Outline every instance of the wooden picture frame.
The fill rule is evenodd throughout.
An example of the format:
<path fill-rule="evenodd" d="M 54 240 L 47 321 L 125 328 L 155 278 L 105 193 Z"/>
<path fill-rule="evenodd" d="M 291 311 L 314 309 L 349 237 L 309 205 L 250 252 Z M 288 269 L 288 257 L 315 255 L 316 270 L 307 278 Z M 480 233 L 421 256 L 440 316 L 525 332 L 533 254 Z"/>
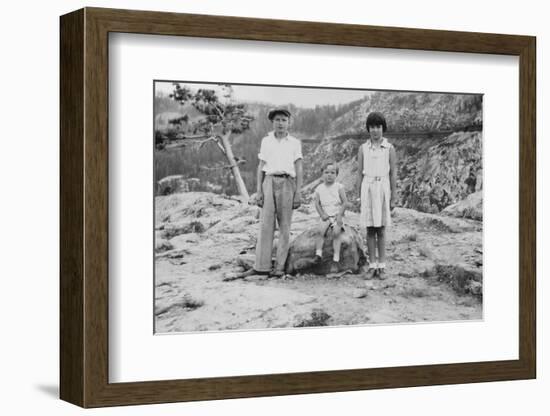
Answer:
<path fill-rule="evenodd" d="M 534 37 L 509 35 L 397 28 L 246 18 L 91 8 L 85 8 L 63 16 L 60 20 L 61 107 L 60 228 L 60 395 L 62 399 L 83 407 L 93 407 L 297 394 L 525 379 L 536 378 L 536 147 L 535 138 L 536 116 L 536 41 Z M 519 57 L 519 158 L 520 162 L 519 209 L 519 360 L 514 360 L 312 372 L 122 383 L 110 383 L 108 377 L 108 289 L 109 285 L 108 266 L 108 38 L 109 32 L 304 43 L 438 51 L 511 55 Z"/>

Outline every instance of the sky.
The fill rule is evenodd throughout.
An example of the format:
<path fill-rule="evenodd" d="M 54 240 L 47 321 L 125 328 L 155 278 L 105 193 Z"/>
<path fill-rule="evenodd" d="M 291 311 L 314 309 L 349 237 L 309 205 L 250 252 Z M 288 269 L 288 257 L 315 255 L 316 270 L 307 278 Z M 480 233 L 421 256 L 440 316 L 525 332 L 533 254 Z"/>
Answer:
<path fill-rule="evenodd" d="M 311 108 L 317 105 L 325 105 L 330 104 L 335 105 L 344 104 L 365 97 L 373 92 L 366 90 L 351 90 L 319 88 L 287 87 L 271 86 L 233 85 L 234 97 L 237 101 L 251 101 L 260 102 L 273 105 L 280 105 L 293 104 L 298 107 L 307 108 Z M 155 90 L 157 95 L 160 92 L 166 95 L 171 94 L 173 90 L 172 81 L 168 82 L 155 82 Z M 217 89 L 217 84 L 202 84 L 185 82 L 181 82 L 180 85 L 187 85 L 195 90 L 201 88 Z"/>

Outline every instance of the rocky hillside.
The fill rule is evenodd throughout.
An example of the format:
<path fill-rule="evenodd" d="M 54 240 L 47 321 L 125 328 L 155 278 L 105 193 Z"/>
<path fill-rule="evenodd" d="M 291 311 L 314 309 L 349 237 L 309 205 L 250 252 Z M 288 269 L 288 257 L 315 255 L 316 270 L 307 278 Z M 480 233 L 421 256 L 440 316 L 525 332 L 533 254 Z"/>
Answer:
<path fill-rule="evenodd" d="M 482 126 L 482 95 L 448 94 L 400 92 L 376 92 L 368 97 L 349 111 L 333 121 L 329 130 L 327 136 L 335 136 L 343 134 L 352 134 L 364 130 L 366 114 L 373 111 L 379 111 L 385 115 L 389 131 L 396 132 L 417 132 L 444 131 L 465 129 L 474 126 Z"/>
<path fill-rule="evenodd" d="M 369 138 L 364 125 L 368 112 L 379 111 L 385 115 L 388 125 L 386 136 L 396 149 L 398 161 L 398 206 L 430 213 L 438 213 L 450 205 L 458 203 L 474 192 L 480 192 L 483 187 L 482 142 L 482 95 L 386 92 L 376 92 L 333 121 L 323 139 L 313 152 L 306 153 L 305 160 L 306 183 L 312 183 L 321 176 L 320 168 L 326 159 L 333 159 L 340 163 L 339 181 L 345 185 L 351 200 L 358 199 L 357 150 Z M 465 211 L 468 218 L 481 219 L 481 209 Z"/>
<path fill-rule="evenodd" d="M 333 159 L 340 163 L 340 180 L 346 187 L 351 200 L 357 199 L 357 165 L 356 158 L 358 147 L 369 137 L 364 127 L 366 116 L 370 111 L 379 111 L 386 115 L 388 123 L 387 137 L 396 148 L 398 160 L 398 206 L 436 214 L 483 188 L 482 145 L 482 95 L 387 92 L 376 92 L 362 99 L 337 108 L 326 106 L 310 109 L 293 108 L 292 133 L 303 141 L 305 184 L 312 184 L 305 191 L 311 191 L 321 174 L 321 166 L 327 159 Z M 210 143 L 203 147 L 191 146 L 173 152 L 155 151 L 155 176 L 158 180 L 171 175 L 181 175 L 185 178 L 196 178 L 199 182 L 196 190 L 213 190 L 212 185 L 220 187 L 219 193 L 233 194 L 237 191 L 230 171 L 225 168 L 226 161 L 215 145 Z M 240 161 L 241 173 L 250 192 L 255 190 L 257 159 L 261 138 L 271 127 L 265 115 L 270 107 L 266 104 L 250 103 L 248 109 L 256 117 L 249 130 L 233 139 L 233 151 Z M 155 108 L 166 113 L 159 113 L 156 120 L 158 126 L 165 125 L 174 108 L 170 101 L 158 99 Z M 466 217 L 478 219 L 482 217 L 481 210 L 466 210 Z"/>
<path fill-rule="evenodd" d="M 483 186 L 482 151 L 482 132 L 456 132 L 442 139 L 425 137 L 413 138 L 402 137 L 388 140 L 395 146 L 398 160 L 397 205 L 403 207 L 431 213 L 438 213 L 450 205 L 459 202 L 472 193 L 480 191 Z M 364 140 L 352 138 L 343 141 L 326 139 L 312 153 L 305 155 L 306 182 L 314 182 L 321 175 L 320 168 L 324 161 L 333 158 L 339 163 L 340 169 L 338 180 L 345 185 L 349 197 L 352 201 L 358 199 L 358 178 L 357 151 Z M 305 192 L 311 191 L 315 186 L 310 186 Z"/>
<path fill-rule="evenodd" d="M 483 185 L 482 152 L 482 135 L 479 131 L 454 133 L 425 150 L 410 154 L 403 150 L 402 144 L 396 141 L 396 146 L 400 160 L 398 174 L 398 204 L 404 207 L 416 209 L 425 212 L 437 213 L 445 208 L 462 200 L 470 194 L 481 190 Z"/>

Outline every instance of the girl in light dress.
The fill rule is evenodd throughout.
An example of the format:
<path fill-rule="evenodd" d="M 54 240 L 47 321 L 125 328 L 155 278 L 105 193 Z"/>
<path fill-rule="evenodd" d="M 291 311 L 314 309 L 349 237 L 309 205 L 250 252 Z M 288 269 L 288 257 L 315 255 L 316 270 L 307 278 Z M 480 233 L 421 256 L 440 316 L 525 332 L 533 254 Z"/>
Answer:
<path fill-rule="evenodd" d="M 382 114 L 377 112 L 373 112 L 368 115 L 366 122 L 366 128 L 371 138 L 359 148 L 358 155 L 360 194 L 361 207 L 360 216 L 361 227 L 366 227 L 369 267 L 366 278 L 371 279 L 375 277 L 386 279 L 385 271 L 386 267 L 385 240 L 386 227 L 391 226 L 391 211 L 395 205 L 396 197 L 396 155 L 394 147 L 383 135 L 387 128 L 386 120 Z"/>

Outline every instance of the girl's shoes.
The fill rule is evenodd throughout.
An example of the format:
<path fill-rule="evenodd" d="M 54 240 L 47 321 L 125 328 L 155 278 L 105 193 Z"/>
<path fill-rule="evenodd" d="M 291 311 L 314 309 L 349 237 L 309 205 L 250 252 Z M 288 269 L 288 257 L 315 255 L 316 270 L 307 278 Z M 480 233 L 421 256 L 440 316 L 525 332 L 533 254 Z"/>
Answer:
<path fill-rule="evenodd" d="M 387 277 L 386 273 L 384 268 L 369 268 L 365 276 L 366 281 L 367 280 L 371 280 L 375 278 L 377 278 L 381 280 L 385 280 Z"/>
<path fill-rule="evenodd" d="M 367 280 L 371 280 L 377 276 L 378 269 L 374 268 L 369 268 L 365 276 L 366 281 Z"/>

